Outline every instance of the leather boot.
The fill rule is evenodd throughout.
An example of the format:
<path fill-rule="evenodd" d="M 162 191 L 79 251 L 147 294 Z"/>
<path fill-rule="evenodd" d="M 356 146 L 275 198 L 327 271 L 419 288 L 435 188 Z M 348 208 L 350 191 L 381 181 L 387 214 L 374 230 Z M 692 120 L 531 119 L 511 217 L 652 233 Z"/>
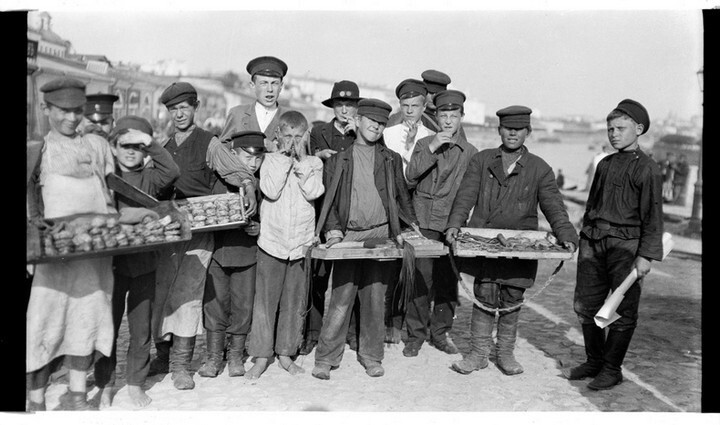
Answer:
<path fill-rule="evenodd" d="M 194 388 L 195 384 L 189 369 L 193 355 L 195 342 L 196 337 L 182 337 L 174 336 L 172 347 L 170 353 L 170 368 L 172 372 L 172 380 L 176 389 L 181 390 L 189 390 Z"/>
<path fill-rule="evenodd" d="M 223 365 L 223 352 L 225 344 L 225 331 L 207 331 L 206 344 L 206 352 L 205 361 L 202 367 L 198 370 L 198 374 L 203 377 L 208 377 L 213 378 L 217 376 L 221 373 Z"/>
<path fill-rule="evenodd" d="M 523 368 L 517 361 L 514 356 L 514 351 L 517 333 L 520 308 L 511 312 L 500 315 L 498 319 L 497 342 L 496 346 L 497 352 L 497 364 L 501 371 L 507 375 L 513 375 L 523 373 Z"/>
<path fill-rule="evenodd" d="M 151 360 L 148 373 L 147 377 L 148 376 L 153 376 L 159 374 L 167 374 L 169 371 L 169 355 L 172 344 L 172 341 L 161 341 L 155 343 L 156 351 L 156 357 Z"/>
<path fill-rule="evenodd" d="M 97 410 L 88 402 L 86 392 L 76 392 L 67 390 L 69 391 L 62 396 L 60 405 L 59 410 L 70 411 L 80 411 Z"/>
<path fill-rule="evenodd" d="M 608 333 L 604 348 L 603 365 L 600 371 L 594 379 L 587 385 L 589 389 L 598 390 L 607 390 L 622 382 L 623 378 L 621 370 L 621 366 L 633 335 L 634 329 L 620 331 L 611 329 Z"/>
<path fill-rule="evenodd" d="M 246 370 L 244 366 L 246 337 L 245 335 L 229 335 L 229 342 L 227 354 L 228 362 L 228 368 L 229 376 L 234 377 L 245 375 Z"/>
<path fill-rule="evenodd" d="M 471 321 L 471 352 L 460 361 L 453 362 L 451 368 L 457 372 L 463 374 L 467 374 L 488 367 L 488 359 L 492 344 L 492 332 L 495 322 L 495 316 L 483 311 L 479 307 L 474 307 L 472 312 Z"/>
<path fill-rule="evenodd" d="M 587 361 L 577 366 L 571 368 L 567 368 L 562 370 L 563 375 L 569 380 L 580 380 L 589 377 L 595 377 L 601 370 L 603 363 L 603 354 L 605 342 L 605 330 L 591 323 L 582 325 L 585 349 Z"/>

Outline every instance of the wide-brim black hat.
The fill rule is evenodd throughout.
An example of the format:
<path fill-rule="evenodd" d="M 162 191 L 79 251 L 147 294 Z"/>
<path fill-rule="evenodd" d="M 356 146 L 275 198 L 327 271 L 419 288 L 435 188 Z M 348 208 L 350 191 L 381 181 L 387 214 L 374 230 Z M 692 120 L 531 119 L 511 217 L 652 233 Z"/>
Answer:
<path fill-rule="evenodd" d="M 329 107 L 333 107 L 334 100 L 351 100 L 358 101 L 362 99 L 359 95 L 359 89 L 357 84 L 351 81 L 345 80 L 334 83 L 330 98 L 327 99 L 321 102 L 324 106 Z"/>

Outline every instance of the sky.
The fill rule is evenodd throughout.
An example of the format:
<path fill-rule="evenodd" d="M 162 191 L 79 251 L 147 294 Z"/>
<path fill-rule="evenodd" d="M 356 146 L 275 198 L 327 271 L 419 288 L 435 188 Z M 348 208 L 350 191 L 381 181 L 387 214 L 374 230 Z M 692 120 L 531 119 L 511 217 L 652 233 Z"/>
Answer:
<path fill-rule="evenodd" d="M 152 8 L 139 2 L 123 2 L 123 9 L 96 1 L 86 5 L 82 2 L 34 3 L 37 9 L 50 11 L 55 32 L 72 42 L 76 53 L 103 54 L 113 61 L 151 63 L 164 59 L 184 60 L 192 73 L 233 71 L 244 76 L 246 63 L 255 56 L 274 55 L 288 63 L 290 75 L 305 75 L 334 80 L 347 79 L 370 85 L 393 87 L 406 78 L 419 78 L 422 71 L 433 68 L 451 75 L 452 87 L 485 104 L 487 114 L 511 104 L 526 104 L 543 117 L 577 115 L 601 119 L 623 98 L 632 98 L 644 104 L 652 117 L 664 118 L 671 114 L 684 120 L 701 113 L 702 97 L 696 73 L 703 65 L 702 9 L 711 2 L 653 2 L 654 8 L 630 0 L 623 2 L 606 1 L 582 10 L 572 3 L 536 2 L 531 7 L 515 1 L 494 2 L 492 8 L 477 2 L 368 1 L 357 7 L 358 1 L 310 2 L 275 1 L 262 10 L 241 9 L 231 3 L 208 0 L 203 2 L 159 1 Z"/>

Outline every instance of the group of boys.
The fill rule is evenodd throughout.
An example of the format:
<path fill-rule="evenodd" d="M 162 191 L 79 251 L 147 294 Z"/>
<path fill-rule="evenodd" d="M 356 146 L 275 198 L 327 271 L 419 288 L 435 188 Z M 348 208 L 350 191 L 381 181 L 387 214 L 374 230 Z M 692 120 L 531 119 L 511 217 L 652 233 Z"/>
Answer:
<path fill-rule="evenodd" d="M 384 342 L 399 343 L 402 325 L 408 333 L 402 355 L 414 358 L 425 341 L 445 353 L 459 353 L 450 336 L 457 301 L 457 278 L 447 257 L 417 259 L 412 301 L 398 310 L 399 262 L 369 260 L 306 261 L 303 248 L 324 242 L 327 249 L 340 242 L 391 240 L 403 245 L 403 232 L 413 229 L 426 238 L 452 244 L 462 227 L 537 230 L 539 206 L 560 244 L 573 253 L 578 248 L 578 234 L 569 219 L 551 167 L 524 146 L 532 130 L 529 107 L 515 105 L 498 110 L 500 147 L 479 151 L 468 141 L 462 126 L 466 96 L 460 91 L 446 88 L 451 79 L 441 71 L 427 70 L 420 79 L 406 79 L 395 88 L 401 111 L 393 118 L 391 105 L 381 100 L 361 98 L 357 84 L 346 80 L 336 82 L 324 105 L 334 110 L 333 120 L 310 128 L 304 115 L 278 105 L 287 65 L 278 58 L 264 55 L 247 63 L 256 102 L 231 108 L 219 138 L 194 124 L 199 102 L 195 87 L 185 82 L 172 83 L 160 96 L 172 119 L 174 131 L 162 146 L 154 139 L 151 125 L 141 117 L 126 116 L 104 129 L 100 118 L 82 130 L 106 136 L 116 157 L 116 173 L 158 199 L 179 199 L 240 191 L 246 201 L 248 225 L 240 229 L 192 234 L 193 239 L 156 252 L 115 257 L 113 303 L 115 340 L 124 311 L 126 295 L 130 339 L 127 374 L 132 401 L 141 408 L 151 401 L 142 388 L 147 375 L 171 372 L 176 389 L 192 389 L 195 385 L 190 369 L 197 335 L 206 334 L 205 360 L 198 373 L 206 378 L 220 375 L 226 358 L 230 376 L 260 377 L 274 358 L 290 375 L 305 372 L 293 360 L 316 349 L 313 376 L 325 380 L 340 365 L 347 341 L 370 377 L 383 376 Z M 661 260 L 662 206 L 660 174 L 638 147 L 637 138 L 650 127 L 647 112 L 641 104 L 626 98 L 608 116 L 608 138 L 619 152 L 601 161 L 592 184 L 580 238 L 575 309 L 582 324 L 588 361 L 564 372 L 567 379 L 595 378 L 588 387 L 607 390 L 621 381 L 620 367 L 637 320 L 640 285 L 627 294 L 608 336 L 591 321 L 607 295 L 635 267 L 640 277 L 649 273 L 651 260 Z M 472 276 L 475 299 L 470 328 L 470 351 L 450 367 L 463 375 L 486 367 L 494 344 L 499 368 L 510 376 L 524 371 L 513 355 L 524 292 L 535 283 L 537 260 L 479 258 L 460 262 L 460 269 Z M 95 363 L 95 381 L 102 391 L 101 404 L 110 405 L 116 357 L 114 344 L 111 354 Z M 122 217 L 139 216 L 153 213 L 118 196 L 116 201 Z M 151 335 L 156 347 L 156 357 L 150 362 Z M 326 291 L 331 283 L 329 308 L 324 312 Z M 253 367 L 246 372 L 243 361 L 252 355 Z M 617 185 L 634 189 L 612 192 Z"/>

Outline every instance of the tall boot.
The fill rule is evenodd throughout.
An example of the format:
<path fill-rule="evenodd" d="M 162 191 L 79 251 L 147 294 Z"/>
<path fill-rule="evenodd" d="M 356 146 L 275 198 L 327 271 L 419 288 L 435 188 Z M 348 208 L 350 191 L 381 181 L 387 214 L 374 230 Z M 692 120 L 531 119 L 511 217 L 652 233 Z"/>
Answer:
<path fill-rule="evenodd" d="M 488 367 L 488 359 L 492 344 L 492 332 L 495 322 L 495 316 L 484 311 L 477 307 L 473 307 L 471 319 L 471 352 L 460 361 L 452 362 L 452 369 L 461 374 L 467 374 Z"/>
<path fill-rule="evenodd" d="M 575 367 L 563 369 L 561 373 L 569 380 L 580 380 L 589 377 L 595 377 L 601 370 L 603 363 L 603 356 L 605 341 L 605 331 L 601 328 L 592 323 L 582 325 L 585 349 L 587 359 L 585 362 Z"/>
<path fill-rule="evenodd" d="M 634 332 L 634 329 L 620 331 L 611 329 L 608 333 L 604 348 L 603 364 L 601 370 L 593 380 L 587 385 L 589 389 L 598 390 L 607 390 L 622 382 L 623 378 L 621 371 L 621 366 L 627 351 Z"/>
<path fill-rule="evenodd" d="M 507 375 L 513 375 L 522 373 L 524 371 L 522 367 L 517 361 L 514 356 L 514 351 L 517 333 L 520 308 L 511 312 L 500 315 L 498 319 L 497 342 L 496 346 L 497 350 L 497 364 L 501 371 Z"/>
<path fill-rule="evenodd" d="M 246 336 L 244 335 L 229 335 L 229 342 L 227 354 L 228 362 L 228 367 L 229 377 L 244 376 L 246 371 L 244 365 L 245 354 Z"/>
<path fill-rule="evenodd" d="M 181 390 L 189 390 L 194 388 L 195 384 L 189 369 L 193 355 L 195 342 L 196 337 L 182 337 L 174 336 L 172 347 L 170 353 L 170 368 L 172 372 L 172 380 L 176 389 Z"/>
<path fill-rule="evenodd" d="M 202 367 L 198 370 L 198 374 L 203 377 L 208 377 L 213 378 L 219 375 L 222 371 L 223 353 L 225 342 L 225 331 L 207 331 L 206 352 L 205 361 Z"/>
<path fill-rule="evenodd" d="M 159 374 L 167 374 L 169 371 L 169 356 L 172 343 L 171 341 L 160 341 L 155 343 L 156 351 L 156 356 L 150 363 L 148 374 L 148 376 L 153 376 Z"/>

